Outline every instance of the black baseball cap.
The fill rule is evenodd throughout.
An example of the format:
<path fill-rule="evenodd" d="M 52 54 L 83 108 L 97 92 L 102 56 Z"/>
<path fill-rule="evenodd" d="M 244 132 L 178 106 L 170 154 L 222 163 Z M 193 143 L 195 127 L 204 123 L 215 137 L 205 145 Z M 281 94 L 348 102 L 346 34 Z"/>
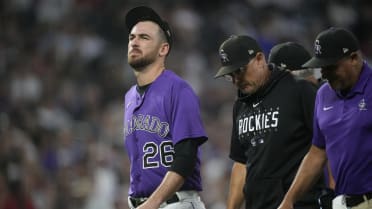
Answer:
<path fill-rule="evenodd" d="M 143 21 L 151 21 L 159 25 L 159 27 L 163 30 L 171 49 L 173 42 L 173 35 L 171 30 L 167 22 L 162 19 L 152 8 L 144 6 L 139 6 L 132 9 L 128 12 L 126 16 L 125 21 L 128 31 L 132 31 L 131 30 L 138 22 Z"/>
<path fill-rule="evenodd" d="M 343 58 L 358 50 L 359 50 L 359 45 L 357 40 L 355 36 L 349 31 L 342 28 L 332 27 L 323 31 L 318 34 L 314 43 L 314 56 L 307 62 L 302 67 L 310 67 L 312 68 L 323 67 L 335 64 L 342 58 Z"/>
<path fill-rule="evenodd" d="M 286 43 L 281 43 L 274 46 L 270 51 L 269 57 L 268 60 L 269 63 L 273 63 L 277 66 L 293 71 L 295 70 L 299 70 L 303 69 L 302 65 L 312 58 L 309 52 L 301 45 L 297 43 L 293 42 L 284 42 Z"/>
<path fill-rule="evenodd" d="M 222 43 L 219 49 L 219 53 L 222 65 L 219 69 L 217 73 L 213 78 L 217 78 L 233 72 L 246 65 L 258 52 L 262 52 L 262 50 L 258 44 L 256 40 L 248 36 L 242 35 L 237 36 L 233 35 Z"/>

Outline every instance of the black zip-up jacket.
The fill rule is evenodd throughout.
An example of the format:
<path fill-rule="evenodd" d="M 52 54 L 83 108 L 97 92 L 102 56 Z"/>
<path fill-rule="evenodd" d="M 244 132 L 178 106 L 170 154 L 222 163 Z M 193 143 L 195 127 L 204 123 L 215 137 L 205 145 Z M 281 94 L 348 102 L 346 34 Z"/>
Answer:
<path fill-rule="evenodd" d="M 293 180 L 296 173 L 303 158 L 310 148 L 312 135 L 312 122 L 315 97 L 317 89 L 310 82 L 296 78 L 290 74 L 290 72 L 273 68 L 269 82 L 253 95 L 247 96 L 238 92 L 238 99 L 235 101 L 233 113 L 233 126 L 231 142 L 230 158 L 235 161 L 246 164 L 247 168 L 247 175 L 244 190 L 247 209 L 276 209 L 279 205 Z M 314 206 L 314 208 L 319 208 L 317 203 L 318 193 L 323 184 L 320 180 L 316 187 L 294 206 L 297 208 L 302 208 L 302 206 Z"/>

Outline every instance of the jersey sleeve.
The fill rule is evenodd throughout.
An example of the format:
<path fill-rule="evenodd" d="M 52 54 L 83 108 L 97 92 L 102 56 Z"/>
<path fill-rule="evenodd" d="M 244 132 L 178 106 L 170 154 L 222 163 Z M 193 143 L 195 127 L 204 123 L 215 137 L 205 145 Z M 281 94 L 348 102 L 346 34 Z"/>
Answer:
<path fill-rule="evenodd" d="M 244 144 L 241 144 L 238 138 L 238 131 L 236 125 L 236 109 L 237 103 L 235 103 L 233 111 L 233 122 L 232 129 L 230 146 L 230 150 L 229 157 L 234 161 L 239 162 L 245 164 L 247 160 L 247 158 L 245 155 L 246 146 L 245 148 L 243 145 Z"/>
<path fill-rule="evenodd" d="M 172 92 L 171 107 L 172 107 L 171 116 L 171 134 L 175 144 L 179 142 L 184 139 L 191 138 L 205 139 L 207 138 L 205 132 L 202 122 L 200 113 L 200 109 L 199 100 L 189 85 L 185 84 L 183 85 L 179 85 L 174 88 Z"/>

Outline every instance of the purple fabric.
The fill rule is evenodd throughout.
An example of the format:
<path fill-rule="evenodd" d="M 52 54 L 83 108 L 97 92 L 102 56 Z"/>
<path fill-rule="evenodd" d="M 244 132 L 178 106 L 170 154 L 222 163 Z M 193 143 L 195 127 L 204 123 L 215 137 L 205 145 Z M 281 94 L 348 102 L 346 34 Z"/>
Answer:
<path fill-rule="evenodd" d="M 372 191 L 372 78 L 372 71 L 365 62 L 358 82 L 348 94 L 344 97 L 332 89 L 328 83 L 322 86 L 317 93 L 314 115 L 314 127 L 313 144 L 321 148 L 325 148 L 331 168 L 332 173 L 335 179 L 336 185 L 335 189 L 337 194 L 363 194 Z"/>
<path fill-rule="evenodd" d="M 135 197 L 147 197 L 155 190 L 162 180 L 173 160 L 173 145 L 182 140 L 188 138 L 206 137 L 201 119 L 199 107 L 199 101 L 192 89 L 187 83 L 171 71 L 165 70 L 150 86 L 142 96 L 138 93 L 135 85 L 128 91 L 125 97 L 124 132 L 124 139 L 131 165 L 131 174 L 129 195 Z M 187 179 L 181 190 L 202 190 L 200 172 L 200 157 L 198 156 L 197 164 L 194 173 Z"/>

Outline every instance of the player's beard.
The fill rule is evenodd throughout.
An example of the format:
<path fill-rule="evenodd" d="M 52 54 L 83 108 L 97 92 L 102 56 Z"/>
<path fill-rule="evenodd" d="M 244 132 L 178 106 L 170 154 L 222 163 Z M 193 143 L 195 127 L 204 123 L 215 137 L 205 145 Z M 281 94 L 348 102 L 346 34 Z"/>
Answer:
<path fill-rule="evenodd" d="M 135 59 L 128 57 L 128 62 L 131 67 L 137 71 L 141 71 L 141 70 L 146 68 L 146 67 L 154 62 L 155 62 L 156 57 L 149 54 L 149 55 L 141 57 L 142 58 Z"/>

